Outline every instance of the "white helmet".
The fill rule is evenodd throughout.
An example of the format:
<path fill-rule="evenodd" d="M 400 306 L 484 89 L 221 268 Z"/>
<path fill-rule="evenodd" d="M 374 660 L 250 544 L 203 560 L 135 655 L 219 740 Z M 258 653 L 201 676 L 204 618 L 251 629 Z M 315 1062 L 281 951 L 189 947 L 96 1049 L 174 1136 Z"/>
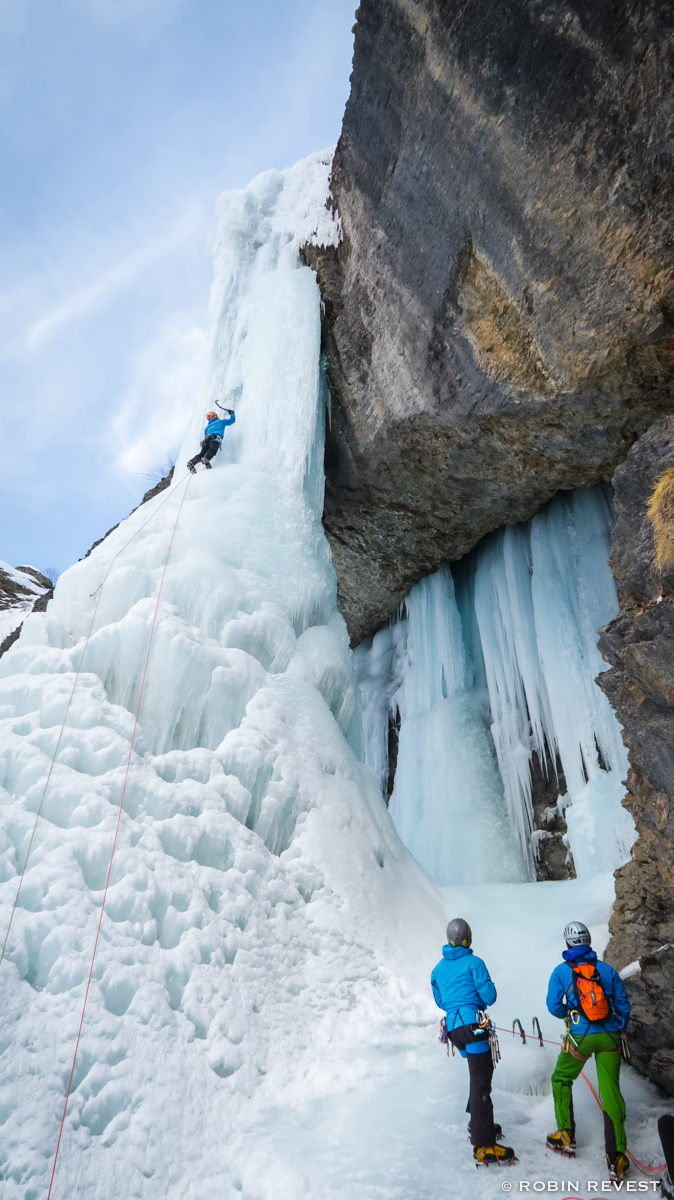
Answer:
<path fill-rule="evenodd" d="M 566 927 L 564 931 L 564 937 L 568 948 L 576 946 L 591 944 L 591 935 L 586 925 L 581 922 L 575 921 L 571 921 Z"/>

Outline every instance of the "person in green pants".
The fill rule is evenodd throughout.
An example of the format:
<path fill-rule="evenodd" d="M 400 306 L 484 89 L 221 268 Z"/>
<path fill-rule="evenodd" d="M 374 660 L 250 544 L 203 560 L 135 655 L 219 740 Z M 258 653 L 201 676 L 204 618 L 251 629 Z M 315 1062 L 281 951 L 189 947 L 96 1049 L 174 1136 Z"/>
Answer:
<path fill-rule="evenodd" d="M 621 1034 L 629 1021 L 630 1005 L 621 977 L 609 964 L 599 961 L 591 946 L 591 935 L 582 922 L 571 922 L 564 931 L 567 948 L 562 955 L 564 962 L 555 968 L 550 979 L 547 998 L 547 1010 L 554 1016 L 565 1019 L 568 1033 L 551 1078 L 557 1130 L 549 1135 L 546 1145 L 555 1151 L 574 1156 L 576 1147 L 572 1092 L 573 1083 L 590 1057 L 595 1056 L 600 1096 L 603 1110 L 606 1155 L 611 1179 L 619 1179 L 629 1171 L 625 1130 L 625 1106 L 619 1084 L 622 1049 Z"/>

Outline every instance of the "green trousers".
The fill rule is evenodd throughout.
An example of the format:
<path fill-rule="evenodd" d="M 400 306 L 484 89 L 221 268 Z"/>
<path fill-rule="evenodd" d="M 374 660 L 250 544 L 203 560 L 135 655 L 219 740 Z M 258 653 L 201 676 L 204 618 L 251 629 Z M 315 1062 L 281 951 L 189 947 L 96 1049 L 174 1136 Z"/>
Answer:
<path fill-rule="evenodd" d="M 599 1091 L 604 1115 L 606 1153 L 612 1156 L 617 1152 L 626 1153 L 625 1106 L 619 1085 L 621 1057 L 620 1034 L 604 1032 L 589 1033 L 583 1037 L 576 1037 L 577 1047 L 571 1046 L 571 1052 L 560 1052 L 551 1080 L 556 1119 L 558 1130 L 569 1129 L 575 1134 L 572 1097 L 572 1087 L 590 1056 L 595 1055 Z"/>

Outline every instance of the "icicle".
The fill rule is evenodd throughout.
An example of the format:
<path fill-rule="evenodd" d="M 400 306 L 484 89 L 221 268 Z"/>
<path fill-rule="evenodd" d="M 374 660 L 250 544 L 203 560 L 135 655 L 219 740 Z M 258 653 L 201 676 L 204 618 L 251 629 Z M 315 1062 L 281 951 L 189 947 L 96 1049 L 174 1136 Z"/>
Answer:
<path fill-rule="evenodd" d="M 512 881 L 528 879 L 529 871 L 516 846 L 507 817 L 502 785 L 492 743 L 483 719 L 484 700 L 478 688 L 471 687 L 474 675 L 465 646 L 451 571 L 446 568 L 422 581 L 407 598 L 407 671 L 391 702 L 402 715 L 394 794 L 391 799 L 391 813 L 403 840 L 435 879 L 443 883 L 477 883 L 489 880 Z"/>
<path fill-rule="evenodd" d="M 607 564 L 611 511 L 603 488 L 595 487 L 556 497 L 531 523 L 532 565 L 532 594 L 538 646 L 549 697 L 554 730 L 572 807 L 566 809 L 569 841 L 578 875 L 617 868 L 626 859 L 634 837 L 633 822 L 620 804 L 628 762 L 618 722 L 607 700 L 593 680 L 605 667 L 597 648 L 598 628 L 614 615 L 618 606 L 614 582 Z M 601 767 L 599 749 L 608 772 Z"/>

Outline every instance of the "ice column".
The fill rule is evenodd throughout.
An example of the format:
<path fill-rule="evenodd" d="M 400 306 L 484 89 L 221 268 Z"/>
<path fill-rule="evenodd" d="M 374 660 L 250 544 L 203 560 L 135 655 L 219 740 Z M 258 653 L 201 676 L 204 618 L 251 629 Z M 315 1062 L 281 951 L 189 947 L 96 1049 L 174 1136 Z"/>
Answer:
<path fill-rule="evenodd" d="M 549 745 L 556 744 L 567 782 L 566 815 L 569 842 L 578 875 L 613 870 L 625 861 L 635 837 L 633 820 L 620 805 L 628 764 L 620 726 L 608 701 L 593 680 L 606 666 L 597 648 L 597 630 L 618 611 L 616 588 L 608 564 L 611 511 L 604 488 L 597 486 L 557 497 L 531 521 L 532 599 L 540 661 L 549 697 L 552 723 Z"/>
<path fill-rule="evenodd" d="M 538 655 L 531 590 L 531 558 L 528 526 L 508 527 L 482 544 L 478 556 L 475 580 L 475 607 L 487 680 L 492 719 L 491 730 L 504 786 L 508 814 L 522 853 L 533 870 L 531 842 L 533 811 L 531 800 L 531 755 L 535 749 L 543 762 L 546 734 L 553 736 L 548 695 Z"/>
<path fill-rule="evenodd" d="M 398 708 L 402 718 L 395 785 L 390 811 L 403 840 L 435 879 L 444 884 L 523 880 L 529 877 L 525 861 L 517 846 L 507 816 L 501 780 L 491 740 L 483 718 L 484 699 L 475 683 L 475 674 L 466 648 L 450 570 L 446 568 L 420 582 L 407 599 L 407 670 L 390 706 Z"/>

